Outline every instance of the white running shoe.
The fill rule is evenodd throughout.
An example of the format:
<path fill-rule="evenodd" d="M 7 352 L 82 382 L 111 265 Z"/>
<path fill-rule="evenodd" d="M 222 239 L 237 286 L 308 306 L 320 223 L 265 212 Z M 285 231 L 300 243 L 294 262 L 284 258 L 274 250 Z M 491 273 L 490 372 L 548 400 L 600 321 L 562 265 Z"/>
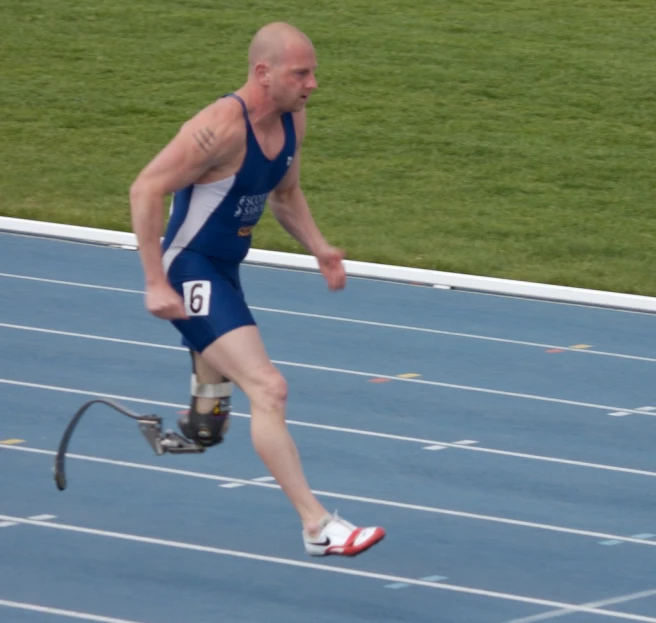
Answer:
<path fill-rule="evenodd" d="M 370 527 L 360 528 L 341 518 L 336 512 L 332 515 L 327 515 L 322 519 L 317 537 L 311 537 L 303 530 L 303 538 L 306 552 L 312 556 L 322 556 L 334 554 L 349 556 L 354 556 L 363 552 L 384 538 L 386 532 L 380 527 Z"/>

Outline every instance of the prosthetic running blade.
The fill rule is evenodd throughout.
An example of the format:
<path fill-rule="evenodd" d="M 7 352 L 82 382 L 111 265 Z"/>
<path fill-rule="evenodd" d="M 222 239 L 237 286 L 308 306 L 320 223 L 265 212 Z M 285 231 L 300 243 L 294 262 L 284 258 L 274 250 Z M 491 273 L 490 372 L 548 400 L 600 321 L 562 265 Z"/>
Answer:
<path fill-rule="evenodd" d="M 161 426 L 162 418 L 155 415 L 140 415 L 111 400 L 105 399 L 94 399 L 83 404 L 76 413 L 69 423 L 60 442 L 54 466 L 54 477 L 58 490 L 63 491 L 67 485 L 65 470 L 65 457 L 69 443 L 75 428 L 83 415 L 93 404 L 102 403 L 112 408 L 126 416 L 138 421 L 140 430 L 156 454 L 161 455 L 165 453 L 179 454 L 184 453 L 203 453 L 207 447 L 169 430 L 162 432 Z"/>

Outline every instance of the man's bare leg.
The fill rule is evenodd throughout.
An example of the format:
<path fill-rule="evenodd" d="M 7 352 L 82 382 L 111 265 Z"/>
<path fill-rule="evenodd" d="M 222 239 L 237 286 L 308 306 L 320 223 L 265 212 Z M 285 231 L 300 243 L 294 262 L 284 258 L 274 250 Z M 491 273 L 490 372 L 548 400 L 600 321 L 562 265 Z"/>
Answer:
<path fill-rule="evenodd" d="M 222 375 L 242 389 L 249 399 L 251 407 L 251 435 L 254 448 L 299 514 L 304 529 L 312 536 L 319 527 L 319 522 L 328 513 L 311 491 L 305 478 L 296 446 L 286 426 L 285 417 L 287 394 L 287 383 L 268 357 L 258 329 L 254 326 L 245 326 L 225 334 L 205 349 L 201 357 L 195 356 L 197 380 L 202 383 L 219 383 Z M 199 410 L 212 407 L 211 400 L 206 406 L 199 402 Z"/>

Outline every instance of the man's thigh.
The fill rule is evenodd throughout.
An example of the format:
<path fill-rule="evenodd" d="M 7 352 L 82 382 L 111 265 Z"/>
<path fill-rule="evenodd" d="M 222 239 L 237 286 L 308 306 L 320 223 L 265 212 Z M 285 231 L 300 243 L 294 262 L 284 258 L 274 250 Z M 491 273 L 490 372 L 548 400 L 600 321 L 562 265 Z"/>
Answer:
<path fill-rule="evenodd" d="M 229 379 L 247 393 L 267 383 L 272 375 L 279 376 L 269 357 L 257 326 L 250 325 L 237 328 L 225 333 L 208 346 L 202 353 L 203 359 L 216 370 Z"/>

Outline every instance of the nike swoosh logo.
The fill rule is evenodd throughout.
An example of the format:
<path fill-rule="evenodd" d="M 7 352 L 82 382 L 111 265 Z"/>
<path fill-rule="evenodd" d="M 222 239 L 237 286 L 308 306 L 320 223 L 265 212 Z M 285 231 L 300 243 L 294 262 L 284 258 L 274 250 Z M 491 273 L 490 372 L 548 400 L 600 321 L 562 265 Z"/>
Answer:
<path fill-rule="evenodd" d="M 312 545 L 323 546 L 328 546 L 332 543 L 331 542 L 329 538 L 327 538 L 322 542 L 311 542 Z"/>

